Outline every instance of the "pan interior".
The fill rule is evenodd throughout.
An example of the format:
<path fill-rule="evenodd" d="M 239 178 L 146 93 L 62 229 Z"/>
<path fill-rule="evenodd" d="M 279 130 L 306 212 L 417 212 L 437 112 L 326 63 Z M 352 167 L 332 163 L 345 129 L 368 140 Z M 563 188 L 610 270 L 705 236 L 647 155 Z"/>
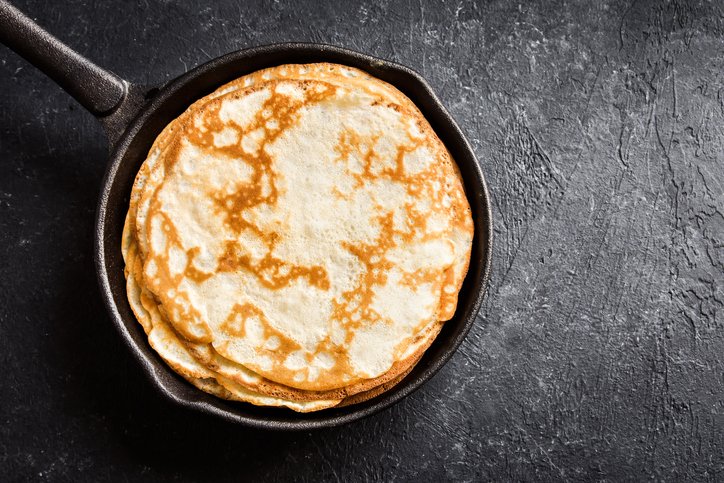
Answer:
<path fill-rule="evenodd" d="M 97 227 L 97 259 L 102 289 L 114 320 L 129 346 L 154 380 L 168 396 L 185 405 L 199 408 L 234 421 L 262 427 L 300 429 L 335 425 L 361 418 L 392 404 L 418 387 L 444 364 L 462 340 L 473 322 L 481 301 L 490 262 L 490 208 L 487 193 L 481 173 L 471 149 L 452 119 L 419 76 L 403 67 L 342 49 L 301 44 L 286 44 L 232 53 L 193 70 L 161 89 L 132 124 L 116 146 L 103 188 Z M 301 415 L 286 410 L 227 403 L 205 395 L 184 382 L 163 364 L 148 346 L 145 337 L 128 305 L 123 274 L 124 265 L 120 250 L 122 229 L 134 178 L 152 143 L 164 127 L 183 112 L 192 102 L 208 94 L 222 84 L 254 71 L 287 63 L 311 63 L 332 62 L 358 68 L 397 87 L 415 103 L 458 163 L 470 203 L 475 227 L 471 261 L 467 277 L 460 292 L 457 311 L 413 371 L 396 387 L 376 398 L 354 406 Z"/>

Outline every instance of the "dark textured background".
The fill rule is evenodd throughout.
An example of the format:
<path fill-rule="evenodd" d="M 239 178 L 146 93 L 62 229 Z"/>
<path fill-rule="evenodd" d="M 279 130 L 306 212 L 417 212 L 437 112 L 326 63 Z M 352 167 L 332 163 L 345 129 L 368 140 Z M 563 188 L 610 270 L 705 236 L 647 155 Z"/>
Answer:
<path fill-rule="evenodd" d="M 105 314 L 96 283 L 92 255 L 92 223 L 106 155 L 106 143 L 96 121 L 46 78 L 6 49 L 0 48 L 0 468 L 4 480 L 154 480 L 161 478 L 350 480 L 613 479 L 723 480 L 724 472 L 724 5 L 721 1 L 485 2 L 281 2 L 77 1 L 16 1 L 17 5 L 76 49 L 135 83 L 160 83 L 220 54 L 247 46 L 294 40 L 332 43 L 407 64 L 426 76 L 469 137 L 488 179 L 493 197 L 496 239 L 491 285 L 478 323 L 451 362 L 421 390 L 389 410 L 349 426 L 316 432 L 285 434 L 248 430 L 176 407 L 158 395 L 129 354 Z"/>

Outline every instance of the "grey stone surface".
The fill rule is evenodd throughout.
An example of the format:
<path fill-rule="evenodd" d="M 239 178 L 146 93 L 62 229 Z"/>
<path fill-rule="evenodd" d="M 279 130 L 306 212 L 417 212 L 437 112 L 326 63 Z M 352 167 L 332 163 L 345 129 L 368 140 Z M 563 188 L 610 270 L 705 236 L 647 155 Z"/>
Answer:
<path fill-rule="evenodd" d="M 273 433 L 249 430 L 178 408 L 159 396 L 123 347 L 100 302 L 92 259 L 92 222 L 106 155 L 105 141 L 93 118 L 38 72 L 6 49 L 0 49 L 0 469 L 4 480 L 127 480 L 190 479 L 340 481 L 375 480 L 724 480 L 724 6 L 721 2 L 669 1 L 427 2 L 423 1 L 301 2 L 57 1 L 26 0 L 15 4 L 80 52 L 132 81 L 157 84 L 222 53 L 254 45 L 293 40 L 332 43 L 403 63 L 423 73 L 458 120 L 480 159 L 494 199 L 495 239 L 492 281 L 479 321 L 451 362 L 418 392 L 387 411 L 348 426 L 309 433 Z"/>

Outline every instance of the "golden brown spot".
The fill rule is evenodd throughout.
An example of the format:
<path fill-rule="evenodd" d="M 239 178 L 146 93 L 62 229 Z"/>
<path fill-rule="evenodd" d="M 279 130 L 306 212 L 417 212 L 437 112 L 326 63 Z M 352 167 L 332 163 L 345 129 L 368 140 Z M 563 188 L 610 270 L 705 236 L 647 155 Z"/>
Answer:
<path fill-rule="evenodd" d="M 392 212 L 379 218 L 380 226 L 380 232 L 376 240 L 370 244 L 357 244 L 343 243 L 344 247 L 358 258 L 365 268 L 356 287 L 352 290 L 342 293 L 341 298 L 333 301 L 332 319 L 340 321 L 347 332 L 345 344 L 349 343 L 354 334 L 353 329 L 362 323 L 369 324 L 379 320 L 380 316 L 370 306 L 373 300 L 375 286 L 386 283 L 387 271 L 393 266 L 384 256 L 385 252 L 394 245 Z"/>
<path fill-rule="evenodd" d="M 193 263 L 195 258 L 200 251 L 200 247 L 193 247 L 187 251 L 187 264 L 186 268 L 184 272 L 184 276 L 189 278 L 193 280 L 198 283 L 203 282 L 215 274 L 212 272 L 205 272 L 198 269 Z"/>
<path fill-rule="evenodd" d="M 323 290 L 328 290 L 330 286 L 329 278 L 325 269 L 320 266 L 313 266 L 309 267 L 294 265 L 275 257 L 269 251 L 260 261 L 253 261 L 251 257 L 243 252 L 237 241 L 226 241 L 224 251 L 220 258 L 218 272 L 230 272 L 242 270 L 255 274 L 260 283 L 270 289 L 278 289 L 286 286 L 294 280 L 305 277 L 309 284 Z M 269 249 L 273 249 L 274 244 L 273 237 Z"/>
<path fill-rule="evenodd" d="M 438 270 L 428 269 L 419 269 L 410 273 L 406 272 L 402 274 L 402 276 L 399 283 L 413 289 L 421 285 L 435 282 L 439 275 Z"/>

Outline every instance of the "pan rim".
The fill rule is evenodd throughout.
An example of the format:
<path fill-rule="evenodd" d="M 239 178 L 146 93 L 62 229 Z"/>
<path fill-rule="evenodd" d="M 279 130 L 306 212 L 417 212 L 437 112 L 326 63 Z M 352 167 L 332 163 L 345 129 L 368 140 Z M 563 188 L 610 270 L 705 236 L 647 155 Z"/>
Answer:
<path fill-rule="evenodd" d="M 491 269 L 493 236 L 491 200 L 483 172 L 472 147 L 455 120 L 447 110 L 424 78 L 410 67 L 344 48 L 323 44 L 290 42 L 265 45 L 234 51 L 211 60 L 179 76 L 159 88 L 157 93 L 141 110 L 125 130 L 114 147 L 102 182 L 94 235 L 96 269 L 104 302 L 113 322 L 125 343 L 160 393 L 177 404 L 254 428 L 281 430 L 305 430 L 337 426 L 359 420 L 389 407 L 403 399 L 429 381 L 452 357 L 474 324 L 486 292 Z M 459 327 L 440 354 L 421 372 L 410 379 L 406 378 L 395 387 L 370 400 L 369 404 L 353 405 L 336 409 L 342 413 L 323 415 L 329 410 L 278 417 L 265 415 L 253 417 L 235 412 L 233 403 L 220 400 L 189 386 L 190 390 L 181 395 L 177 388 L 171 388 L 167 372 L 177 376 L 159 360 L 154 360 L 142 351 L 119 310 L 109 275 L 106 241 L 108 209 L 111 203 L 124 203 L 125 198 L 115 201 L 111 199 L 111 192 L 117 179 L 117 175 L 132 142 L 146 125 L 152 115 L 190 82 L 222 67 L 260 56 L 267 57 L 279 52 L 305 53 L 320 57 L 337 55 L 374 68 L 381 68 L 400 73 L 417 86 L 430 101 L 437 121 L 443 123 L 449 129 L 458 149 L 467 153 L 466 162 L 471 161 L 468 167 L 475 177 L 469 184 L 476 186 L 475 193 L 466 193 L 470 203 L 478 210 L 480 220 L 474 218 L 475 236 L 480 244 L 483 255 L 479 262 L 482 266 L 478 279 L 468 282 L 470 271 L 466 276 L 466 284 L 472 284 L 468 297 L 472 299 L 465 313 L 460 315 Z M 429 114 L 418 105 L 429 122 Z"/>

